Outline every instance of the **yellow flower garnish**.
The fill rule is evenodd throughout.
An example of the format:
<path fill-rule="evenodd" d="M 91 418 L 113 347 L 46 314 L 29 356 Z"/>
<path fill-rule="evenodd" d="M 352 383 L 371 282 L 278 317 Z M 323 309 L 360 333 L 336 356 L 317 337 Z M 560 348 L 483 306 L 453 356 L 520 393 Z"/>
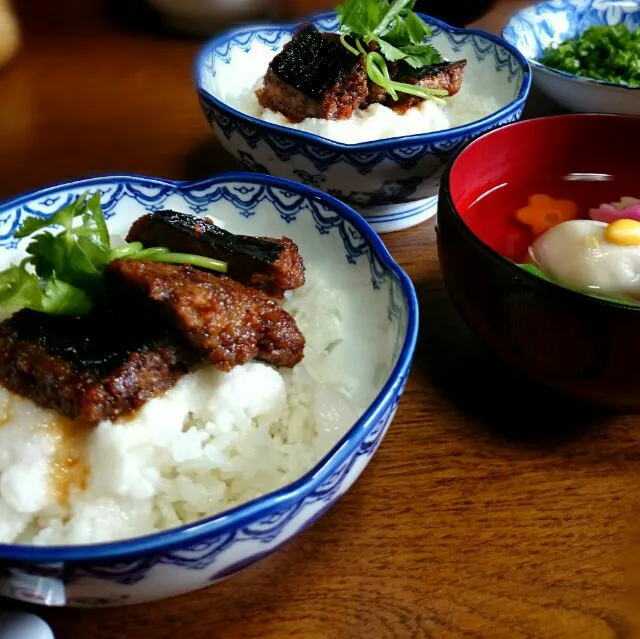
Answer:
<path fill-rule="evenodd" d="M 630 219 L 618 219 L 607 226 L 604 233 L 605 239 L 610 243 L 622 246 L 640 246 L 640 222 Z"/>

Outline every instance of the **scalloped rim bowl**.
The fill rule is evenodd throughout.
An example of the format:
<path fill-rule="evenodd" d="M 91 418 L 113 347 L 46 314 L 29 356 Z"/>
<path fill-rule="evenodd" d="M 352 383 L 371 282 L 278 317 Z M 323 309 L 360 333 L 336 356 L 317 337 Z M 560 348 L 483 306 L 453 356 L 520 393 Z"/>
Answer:
<path fill-rule="evenodd" d="M 394 146 L 401 147 L 413 142 L 430 142 L 448 140 L 478 128 L 485 124 L 492 124 L 511 111 L 513 107 L 526 99 L 528 87 L 526 72 L 519 94 L 512 101 L 497 111 L 479 120 L 463 125 L 444 130 L 415 135 L 401 136 L 368 142 L 349 144 L 339 142 L 308 132 L 261 120 L 237 110 L 215 96 L 204 87 L 202 80 L 202 74 L 207 56 L 215 49 L 227 44 L 230 40 L 248 32 L 281 31 L 291 35 L 302 22 L 293 24 L 271 24 L 265 23 L 258 25 L 238 27 L 217 36 L 206 43 L 199 53 L 195 63 L 195 79 L 197 90 L 218 107 L 239 118 L 281 134 L 285 133 L 294 137 L 310 141 L 321 142 L 326 146 L 346 151 L 368 152 Z M 528 62 L 518 49 L 499 36 L 477 29 L 468 29 L 451 26 L 437 19 L 423 14 L 418 14 L 431 24 L 451 33 L 474 35 L 503 46 L 521 61 L 524 70 L 528 69 Z M 334 12 L 327 12 L 308 17 L 314 23 L 334 16 Z"/>
<path fill-rule="evenodd" d="M 608 7 L 599 0 L 580 0 L 579 7 L 570 0 L 548 0 L 517 11 L 502 30 L 502 37 L 521 52 L 527 59 L 532 69 L 536 84 L 551 98 L 567 109 L 577 112 L 599 112 L 626 115 L 640 115 L 639 87 L 579 76 L 544 65 L 538 59 L 542 49 L 550 44 L 556 44 L 580 33 L 589 26 L 625 23 L 630 26 L 640 26 L 640 2 L 610 2 Z M 635 12 L 624 12 L 633 5 Z M 609 18 L 618 14 L 618 20 Z"/>
<path fill-rule="evenodd" d="M 394 231 L 416 225 L 436 213 L 439 180 L 446 162 L 453 152 L 478 135 L 504 123 L 519 119 L 531 86 L 531 73 L 527 61 L 517 49 L 498 36 L 478 30 L 455 28 L 436 19 L 422 15 L 434 27 L 434 38 L 441 38 L 441 45 L 470 59 L 470 66 L 485 70 L 486 77 L 494 78 L 505 105 L 482 119 L 446 130 L 352 144 L 341 143 L 311 133 L 264 121 L 241 112 L 216 95 L 212 86 L 219 66 L 232 64 L 233 55 L 244 55 L 254 46 L 267 46 L 275 53 L 284 39 L 289 37 L 300 24 L 263 24 L 236 28 L 214 38 L 204 45 L 195 61 L 195 84 L 204 113 L 223 146 L 249 170 L 269 173 L 321 188 L 356 208 L 380 232 Z M 307 20 L 326 30 L 336 30 L 337 22 L 334 11 L 310 16 Z M 409 181 L 415 181 L 408 190 L 402 186 Z"/>
<path fill-rule="evenodd" d="M 93 580 L 91 605 L 121 605 L 116 596 L 130 596 L 126 604 L 172 596 L 212 583 L 211 574 L 241 564 L 237 571 L 272 552 L 312 523 L 353 483 L 375 451 L 391 421 L 408 376 L 416 344 L 418 321 L 418 304 L 413 284 L 368 224 L 354 211 L 328 194 L 283 179 L 254 174 L 229 173 L 198 182 L 180 182 L 134 175 L 103 176 L 56 184 L 6 201 L 0 207 L 0 217 L 5 227 L 0 229 L 0 249 L 13 250 L 12 235 L 22 215 L 35 210 L 42 215 L 51 214 L 64 200 L 87 189 L 100 189 L 108 220 L 115 214 L 128 224 L 139 215 L 166 206 L 212 215 L 249 232 L 272 228 L 278 233 L 285 228 L 291 238 L 308 246 L 320 245 L 315 255 L 332 255 L 327 262 L 345 260 L 343 265 L 375 293 L 383 293 L 379 315 L 390 322 L 388 331 L 395 341 L 393 358 L 387 357 L 389 374 L 375 386 L 375 398 L 344 437 L 300 479 L 278 490 L 227 511 L 181 527 L 138 538 L 92 545 L 39 547 L 8 544 L 0 545 L 0 561 L 6 571 L 8 566 L 21 567 L 46 580 L 50 568 L 67 583 L 89 578 Z M 289 518 L 268 538 L 234 546 L 236 534 L 242 533 L 285 515 Z M 110 572 L 128 560 L 140 579 L 129 584 L 127 574 L 119 582 Z M 197 579 L 200 570 L 205 584 L 183 581 Z M 231 552 L 221 560 L 218 548 Z M 318 505 L 308 501 L 314 495 Z M 152 577 L 146 574 L 158 568 Z"/>

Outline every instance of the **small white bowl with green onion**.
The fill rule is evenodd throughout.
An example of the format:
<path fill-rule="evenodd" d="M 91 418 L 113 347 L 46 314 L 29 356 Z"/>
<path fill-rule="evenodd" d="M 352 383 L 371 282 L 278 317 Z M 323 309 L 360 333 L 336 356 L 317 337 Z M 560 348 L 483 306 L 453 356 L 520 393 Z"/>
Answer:
<path fill-rule="evenodd" d="M 640 115 L 640 3 L 635 0 L 549 0 L 524 9 L 514 15 L 503 31 L 503 38 L 523 53 L 531 65 L 536 85 L 554 101 L 571 111 Z"/>

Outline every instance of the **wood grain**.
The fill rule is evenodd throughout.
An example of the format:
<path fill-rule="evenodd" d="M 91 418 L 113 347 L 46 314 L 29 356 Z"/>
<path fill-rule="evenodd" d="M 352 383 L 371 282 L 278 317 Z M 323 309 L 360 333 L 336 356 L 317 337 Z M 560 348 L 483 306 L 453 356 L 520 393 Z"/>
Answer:
<path fill-rule="evenodd" d="M 289 547 L 235 578 L 201 592 L 157 604 L 105 611 L 38 610 L 51 624 L 59 637 L 157 639 L 179 636 L 249 639 L 300 637 L 306 639 L 486 638 L 491 639 L 606 639 L 632 636 L 625 567 L 630 567 L 630 523 L 638 490 L 638 418 L 609 416 L 561 400 L 512 375 L 484 352 L 455 315 L 440 279 L 432 222 L 383 239 L 414 281 L 421 299 L 422 326 L 414 370 L 396 419 L 383 445 L 362 478 L 337 506 Z M 133 172 L 179 179 L 199 178 L 234 166 L 212 137 L 198 106 L 191 80 L 191 67 L 199 42 L 183 38 L 154 35 L 112 24 L 104 5 L 80 0 L 57 2 L 55 12 L 45 0 L 19 4 L 25 41 L 16 59 L 0 73 L 0 199 L 53 181 L 106 172 Z M 515 4 L 511 1 L 483 20 L 481 26 L 496 30 Z M 528 115 L 550 114 L 556 109 L 534 93 Z"/>

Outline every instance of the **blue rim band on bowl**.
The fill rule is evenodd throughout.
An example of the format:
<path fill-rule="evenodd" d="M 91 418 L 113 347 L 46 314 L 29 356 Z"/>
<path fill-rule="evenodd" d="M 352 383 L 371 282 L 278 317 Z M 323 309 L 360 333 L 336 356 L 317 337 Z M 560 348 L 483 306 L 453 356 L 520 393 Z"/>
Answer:
<path fill-rule="evenodd" d="M 532 68 L 561 77 L 586 84 L 606 86 L 614 89 L 618 89 L 624 91 L 635 91 L 640 90 L 640 86 L 631 86 L 627 84 L 617 83 L 580 76 L 546 66 L 537 60 L 531 59 L 529 62 Z"/>
<path fill-rule="evenodd" d="M 514 46 L 499 36 L 477 29 L 468 29 L 453 27 L 441 21 L 422 14 L 418 14 L 429 24 L 452 34 L 477 35 L 508 50 L 522 66 L 523 76 L 522 86 L 517 96 L 501 109 L 480 120 L 464 125 L 440 131 L 353 144 L 340 143 L 321 136 L 261 120 L 238 111 L 210 93 L 203 86 L 202 77 L 207 68 L 205 62 L 206 58 L 214 49 L 223 45 L 232 38 L 267 30 L 293 33 L 302 22 L 291 24 L 264 24 L 251 27 L 241 27 L 226 32 L 210 40 L 201 48 L 194 65 L 195 84 L 199 95 L 234 117 L 281 135 L 286 135 L 308 142 L 319 142 L 335 150 L 365 152 L 404 146 L 417 142 L 425 143 L 448 140 L 469 135 L 475 131 L 500 120 L 510 113 L 524 105 L 532 83 L 530 66 L 524 55 Z M 335 12 L 327 12 L 309 17 L 308 21 L 316 23 L 335 19 Z"/>
<path fill-rule="evenodd" d="M 52 195 L 74 188 L 83 189 L 106 184 L 137 184 L 141 186 L 163 186 L 178 192 L 236 181 L 280 188 L 317 201 L 323 201 L 336 211 L 359 231 L 381 263 L 397 278 L 408 309 L 407 330 L 396 364 L 384 386 L 364 413 L 337 444 L 300 479 L 278 490 L 216 515 L 176 528 L 146 536 L 114 542 L 86 545 L 62 546 L 30 546 L 15 544 L 0 544 L 0 561 L 31 563 L 91 562 L 116 559 L 170 550 L 239 528 L 251 521 L 300 502 L 341 466 L 362 442 L 370 425 L 375 424 L 390 407 L 390 403 L 406 381 L 410 369 L 417 340 L 419 314 L 417 297 L 412 281 L 392 257 L 380 238 L 359 214 L 349 207 L 331 196 L 301 184 L 270 176 L 234 172 L 222 174 L 204 180 L 189 182 L 127 174 L 105 175 L 54 184 L 42 189 L 37 189 L 3 202 L 0 206 L 0 214 L 31 200 L 36 196 Z"/>

